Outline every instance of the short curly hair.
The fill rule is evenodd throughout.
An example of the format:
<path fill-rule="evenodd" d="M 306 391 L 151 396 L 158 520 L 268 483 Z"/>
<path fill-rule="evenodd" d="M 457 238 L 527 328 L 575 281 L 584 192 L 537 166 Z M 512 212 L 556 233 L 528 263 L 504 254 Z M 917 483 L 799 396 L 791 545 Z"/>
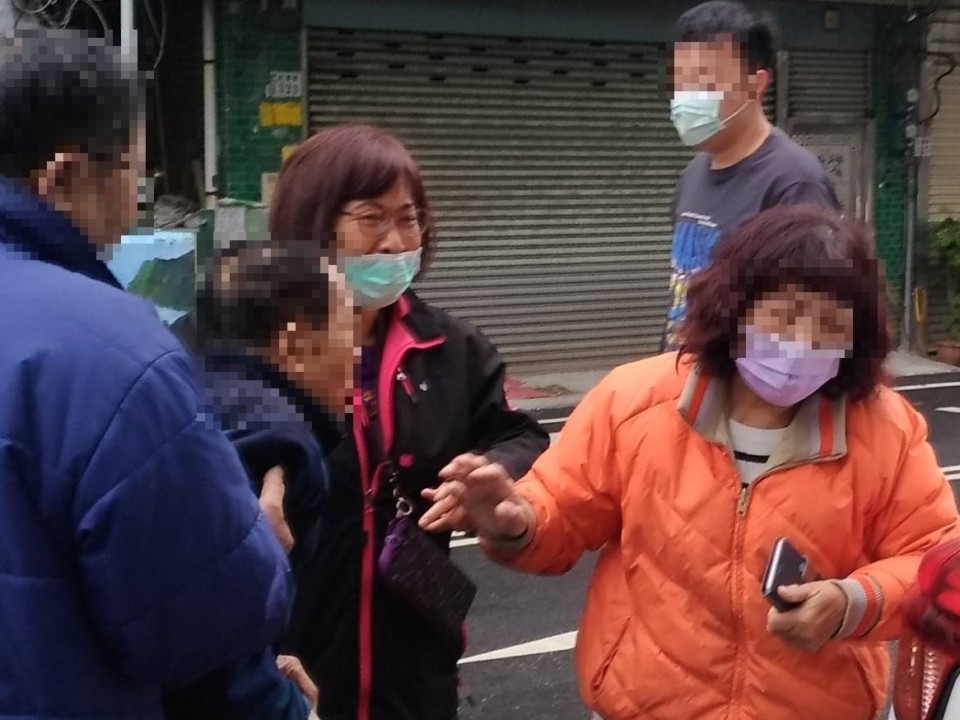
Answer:
<path fill-rule="evenodd" d="M 732 378 L 737 371 L 735 362 L 744 318 L 760 297 L 791 284 L 828 295 L 853 310 L 854 323 L 852 352 L 841 361 L 838 376 L 825 385 L 822 392 L 829 397 L 847 396 L 853 402 L 864 399 L 889 380 L 883 367 L 893 344 L 888 318 L 884 275 L 874 253 L 872 237 L 864 225 L 815 206 L 779 206 L 759 214 L 719 242 L 709 265 L 692 279 L 687 293 L 687 314 L 681 329 L 682 344 L 679 356 L 692 355 L 710 376 Z"/>

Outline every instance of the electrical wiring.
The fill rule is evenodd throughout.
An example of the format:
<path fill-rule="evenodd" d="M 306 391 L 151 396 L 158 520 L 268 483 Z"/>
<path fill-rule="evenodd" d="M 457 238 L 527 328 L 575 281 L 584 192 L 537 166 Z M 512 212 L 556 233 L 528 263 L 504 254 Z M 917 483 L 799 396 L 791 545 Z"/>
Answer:
<path fill-rule="evenodd" d="M 152 5 L 152 0 L 144 0 L 144 6 L 148 20 L 153 30 L 158 46 L 157 54 L 154 63 L 154 70 L 156 70 L 159 66 L 164 54 L 167 35 L 167 21 L 168 17 L 167 12 L 166 0 L 160 0 L 160 22 L 158 23 Z"/>
<path fill-rule="evenodd" d="M 92 10 L 100 22 L 105 35 L 109 36 L 110 29 L 105 16 L 103 12 L 97 4 L 95 0 L 73 0 L 66 13 L 61 25 L 61 29 L 67 27 L 72 19 L 77 6 L 82 3 Z"/>
<path fill-rule="evenodd" d="M 159 41 L 160 37 L 160 29 L 153 11 L 151 0 L 143 0 L 143 4 L 147 18 L 153 30 L 154 37 Z"/>
<path fill-rule="evenodd" d="M 168 33 L 168 15 L 167 0 L 159 0 L 161 11 L 161 34 L 160 45 L 156 62 L 158 67 L 164 54 Z"/>
<path fill-rule="evenodd" d="M 83 4 L 95 15 L 101 26 L 105 36 L 109 36 L 110 32 L 109 24 L 103 11 L 99 5 L 102 0 L 71 0 L 64 10 L 64 0 L 11 0 L 11 4 L 18 13 L 18 19 L 28 15 L 45 27 L 65 28 L 69 26 L 79 5 Z"/>
<path fill-rule="evenodd" d="M 44 12 L 54 5 L 58 0 L 46 0 L 42 7 L 33 9 L 25 7 L 22 0 L 11 0 L 11 3 L 16 10 L 21 13 L 30 15 Z"/>
<path fill-rule="evenodd" d="M 940 85 L 943 80 L 955 71 L 958 65 L 957 57 L 950 53 L 927 50 L 925 45 L 918 50 L 924 58 L 937 58 L 948 61 L 949 67 L 937 76 L 932 85 L 935 101 L 935 105 L 930 114 L 923 118 L 918 120 L 918 125 L 922 127 L 928 125 L 940 112 L 942 105 L 942 97 Z M 931 24 L 935 22 L 935 14 L 946 7 L 945 0 L 930 0 L 922 10 L 918 11 L 918 15 L 922 20 L 926 28 L 925 36 L 929 36 Z"/>
<path fill-rule="evenodd" d="M 947 60 L 950 67 L 937 76 L 933 83 L 933 89 L 935 101 L 935 107 L 928 116 L 918 121 L 919 126 L 924 126 L 928 124 L 939 114 L 942 104 L 942 96 L 940 88 L 940 83 L 947 77 L 955 71 L 958 65 L 957 60 L 953 54 L 948 53 L 927 51 L 925 55 L 929 57 L 936 57 Z"/>
<path fill-rule="evenodd" d="M 25 16 L 30 16 L 40 23 L 41 25 L 52 26 L 56 24 L 54 20 L 48 15 L 48 11 L 52 9 L 59 0 L 47 0 L 39 7 L 29 7 L 25 5 L 23 0 L 11 0 L 13 6 L 17 13 L 17 18 L 15 23 L 15 27 L 19 26 L 20 20 Z M 37 3 L 31 2 L 31 6 Z"/>

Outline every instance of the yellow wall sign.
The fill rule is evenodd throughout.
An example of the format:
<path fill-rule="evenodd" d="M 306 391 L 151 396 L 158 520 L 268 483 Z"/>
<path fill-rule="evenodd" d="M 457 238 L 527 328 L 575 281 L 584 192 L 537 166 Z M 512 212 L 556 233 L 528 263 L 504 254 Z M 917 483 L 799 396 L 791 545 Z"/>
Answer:
<path fill-rule="evenodd" d="M 300 103 L 280 102 L 264 102 L 260 104 L 260 125 L 264 127 L 272 127 L 291 126 L 302 127 L 302 107 Z"/>

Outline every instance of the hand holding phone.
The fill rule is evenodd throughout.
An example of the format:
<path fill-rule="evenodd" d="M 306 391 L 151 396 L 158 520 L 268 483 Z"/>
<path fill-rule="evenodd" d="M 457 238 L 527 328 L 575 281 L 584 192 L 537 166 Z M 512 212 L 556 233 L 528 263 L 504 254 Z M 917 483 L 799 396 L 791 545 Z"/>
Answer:
<path fill-rule="evenodd" d="M 761 585 L 763 595 L 779 612 L 787 612 L 796 608 L 797 604 L 788 602 L 782 599 L 778 592 L 778 588 L 793 585 L 802 585 L 815 579 L 815 574 L 811 570 L 808 559 L 801 554 L 786 538 L 779 538 L 774 544 Z"/>

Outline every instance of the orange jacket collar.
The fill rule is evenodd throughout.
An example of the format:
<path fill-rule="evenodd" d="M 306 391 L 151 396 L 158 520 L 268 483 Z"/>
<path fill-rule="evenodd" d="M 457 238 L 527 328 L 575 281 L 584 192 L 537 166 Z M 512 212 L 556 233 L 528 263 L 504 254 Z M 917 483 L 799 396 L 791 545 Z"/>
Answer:
<path fill-rule="evenodd" d="M 770 468 L 842 457 L 846 454 L 846 402 L 843 397 L 833 401 L 817 393 L 800 404 L 796 415 L 788 428 L 782 444 L 769 462 Z M 680 372 L 687 375 L 677 408 L 692 427 L 708 440 L 730 447 L 729 415 L 727 383 L 702 373 L 700 367 L 689 361 L 681 361 Z"/>

